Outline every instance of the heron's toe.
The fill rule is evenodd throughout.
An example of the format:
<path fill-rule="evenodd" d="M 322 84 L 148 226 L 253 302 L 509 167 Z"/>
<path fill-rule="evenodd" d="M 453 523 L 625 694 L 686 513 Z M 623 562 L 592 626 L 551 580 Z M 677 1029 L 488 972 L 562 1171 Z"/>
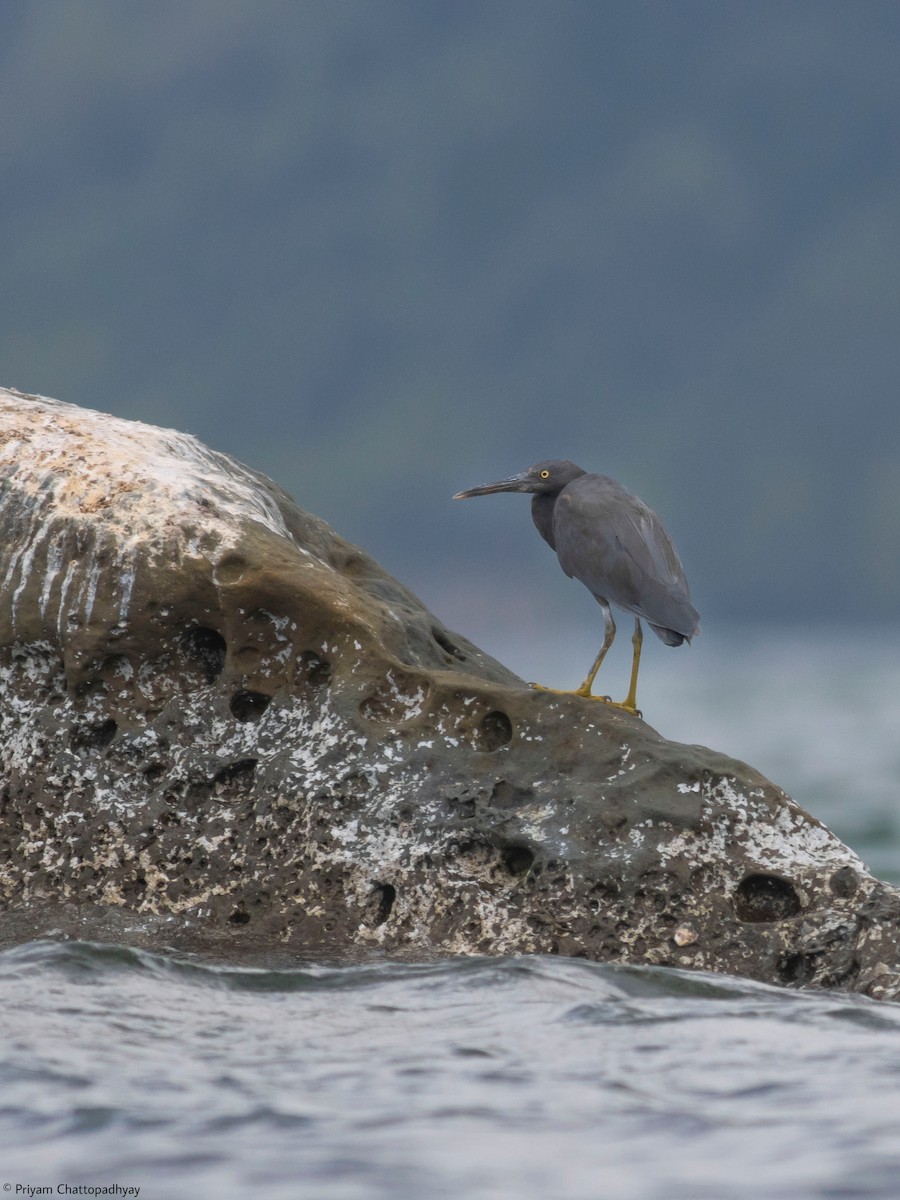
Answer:
<path fill-rule="evenodd" d="M 529 685 L 532 689 L 557 695 L 568 696 L 575 696 L 592 700 L 601 700 L 612 703 L 609 697 L 598 696 L 591 693 L 590 690 L 582 686 L 577 689 L 556 689 L 532 681 Z"/>

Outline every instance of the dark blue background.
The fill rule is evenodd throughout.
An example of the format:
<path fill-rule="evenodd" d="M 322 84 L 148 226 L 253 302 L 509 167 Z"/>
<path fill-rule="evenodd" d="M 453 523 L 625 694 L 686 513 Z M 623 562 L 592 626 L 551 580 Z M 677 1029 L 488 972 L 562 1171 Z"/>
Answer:
<path fill-rule="evenodd" d="M 543 623 L 566 583 L 531 528 L 522 497 L 451 505 L 450 493 L 555 455 L 616 476 L 656 506 L 675 535 L 704 618 L 891 619 L 900 605 L 900 221 L 898 217 L 900 9 L 895 3 L 589 0 L 340 0 L 176 0 L 143 5 L 72 0 L 0 5 L 0 383 L 183 429 L 273 475 L 300 501 L 369 549 L 449 620 L 474 635 L 501 593 L 517 593 L 519 618 Z"/>

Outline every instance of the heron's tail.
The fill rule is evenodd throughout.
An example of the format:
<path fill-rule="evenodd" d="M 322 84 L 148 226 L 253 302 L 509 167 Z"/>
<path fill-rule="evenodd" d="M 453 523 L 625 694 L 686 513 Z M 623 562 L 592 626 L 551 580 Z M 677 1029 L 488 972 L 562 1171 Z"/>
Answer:
<path fill-rule="evenodd" d="M 657 625 L 651 624 L 650 627 L 654 632 L 666 645 L 676 647 L 681 645 L 685 642 L 690 643 L 692 637 L 697 635 L 700 631 L 699 624 L 691 635 L 683 634 L 671 629 Z"/>

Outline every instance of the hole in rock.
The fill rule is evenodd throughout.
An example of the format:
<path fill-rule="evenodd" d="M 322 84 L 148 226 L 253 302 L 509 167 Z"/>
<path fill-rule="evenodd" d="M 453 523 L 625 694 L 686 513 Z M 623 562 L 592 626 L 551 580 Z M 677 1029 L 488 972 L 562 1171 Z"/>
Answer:
<path fill-rule="evenodd" d="M 504 779 L 500 779 L 494 784 L 489 803 L 498 808 L 512 808 L 519 807 L 531 801 L 533 794 L 533 789 L 516 787 Z"/>
<path fill-rule="evenodd" d="M 746 877 L 737 888 L 733 900 L 737 919 L 748 922 L 769 922 L 785 919 L 799 914 L 802 906 L 794 886 L 788 881 L 778 876 L 765 874 L 753 874 Z"/>
<path fill-rule="evenodd" d="M 102 678 L 92 676 L 75 684 L 74 693 L 76 700 L 82 703 L 88 702 L 92 699 L 106 697 L 108 690 L 106 684 Z M 97 665 L 92 663 L 91 668 Z"/>
<path fill-rule="evenodd" d="M 840 898 L 847 898 L 852 896 L 856 893 L 859 881 L 856 871 L 848 865 L 837 870 L 829 879 L 829 887 L 833 894 Z"/>
<path fill-rule="evenodd" d="M 333 674 L 332 665 L 313 651 L 306 651 L 298 655 L 295 672 L 295 678 L 298 683 L 306 683 L 313 688 L 327 687 L 331 682 Z"/>
<path fill-rule="evenodd" d="M 248 567 L 246 560 L 239 555 L 232 553 L 225 556 L 214 565 L 213 576 L 216 582 L 221 585 L 235 584 L 241 580 Z"/>
<path fill-rule="evenodd" d="M 258 760 L 254 758 L 250 758 L 227 765 L 215 775 L 213 781 L 214 785 L 237 783 L 239 787 L 249 787 L 253 781 Z"/>
<path fill-rule="evenodd" d="M 121 690 L 133 678 L 134 670 L 128 657 L 124 655 L 111 655 L 106 657 L 100 665 L 99 672 L 105 683 L 111 687 Z"/>
<path fill-rule="evenodd" d="M 234 925 L 244 925 L 250 922 L 250 914 L 243 909 L 236 909 L 228 918 L 228 922 Z"/>
<path fill-rule="evenodd" d="M 470 819 L 475 817 L 476 813 L 476 798 L 469 796 L 451 797 L 448 802 L 448 806 L 453 814 L 462 819 Z"/>
<path fill-rule="evenodd" d="M 212 784 L 204 780 L 197 780 L 191 782 L 184 788 L 184 802 L 189 809 L 199 809 L 205 805 L 209 799 L 212 791 Z"/>
<path fill-rule="evenodd" d="M 233 715 L 238 721 L 247 722 L 253 722 L 259 720 L 271 702 L 272 697 L 262 693 L 245 690 L 241 690 L 234 694 L 230 703 L 230 708 Z"/>
<path fill-rule="evenodd" d="M 783 982 L 791 984 L 806 984 L 813 978 L 816 961 L 816 954 L 805 954 L 799 952 L 782 957 L 778 962 L 777 967 L 779 976 Z"/>
<path fill-rule="evenodd" d="M 476 736 L 476 749 L 486 753 L 496 751 L 511 741 L 513 734 L 512 724 L 508 716 L 500 710 L 495 710 L 486 714 L 479 724 Z"/>
<path fill-rule="evenodd" d="M 526 845 L 511 843 L 501 848 L 501 861 L 508 872 L 513 875 L 522 875 L 528 872 L 534 863 L 535 857 L 534 852 Z"/>
<path fill-rule="evenodd" d="M 377 912 L 375 918 L 375 925 L 384 924 L 390 916 L 396 897 L 396 890 L 393 885 L 385 883 L 376 883 L 373 885 L 377 907 Z"/>
<path fill-rule="evenodd" d="M 466 661 L 466 656 L 454 643 L 446 634 L 444 631 L 437 627 L 432 627 L 432 635 L 435 642 L 444 652 L 460 661 Z"/>
<path fill-rule="evenodd" d="M 108 719 L 96 725 L 78 727 L 73 729 L 70 736 L 70 745 L 73 750 L 102 750 L 109 746 L 117 734 L 117 722 L 112 719 Z"/>
<path fill-rule="evenodd" d="M 221 673 L 225 664 L 227 648 L 224 638 L 215 630 L 204 627 L 192 627 L 183 634 L 180 641 L 183 654 L 198 666 L 206 682 L 211 684 Z"/>
<path fill-rule="evenodd" d="M 132 880 L 124 882 L 122 889 L 125 895 L 137 898 L 145 892 L 146 892 L 147 884 L 145 876 L 140 872 Z"/>

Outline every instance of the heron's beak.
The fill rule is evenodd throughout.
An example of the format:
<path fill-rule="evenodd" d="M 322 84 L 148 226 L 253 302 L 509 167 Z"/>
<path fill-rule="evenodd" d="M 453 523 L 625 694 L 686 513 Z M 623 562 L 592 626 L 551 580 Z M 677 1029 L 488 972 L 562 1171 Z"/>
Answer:
<path fill-rule="evenodd" d="M 505 480 L 483 485 L 455 494 L 452 499 L 470 498 L 504 492 L 528 492 L 532 490 L 527 477 L 527 472 Z"/>

